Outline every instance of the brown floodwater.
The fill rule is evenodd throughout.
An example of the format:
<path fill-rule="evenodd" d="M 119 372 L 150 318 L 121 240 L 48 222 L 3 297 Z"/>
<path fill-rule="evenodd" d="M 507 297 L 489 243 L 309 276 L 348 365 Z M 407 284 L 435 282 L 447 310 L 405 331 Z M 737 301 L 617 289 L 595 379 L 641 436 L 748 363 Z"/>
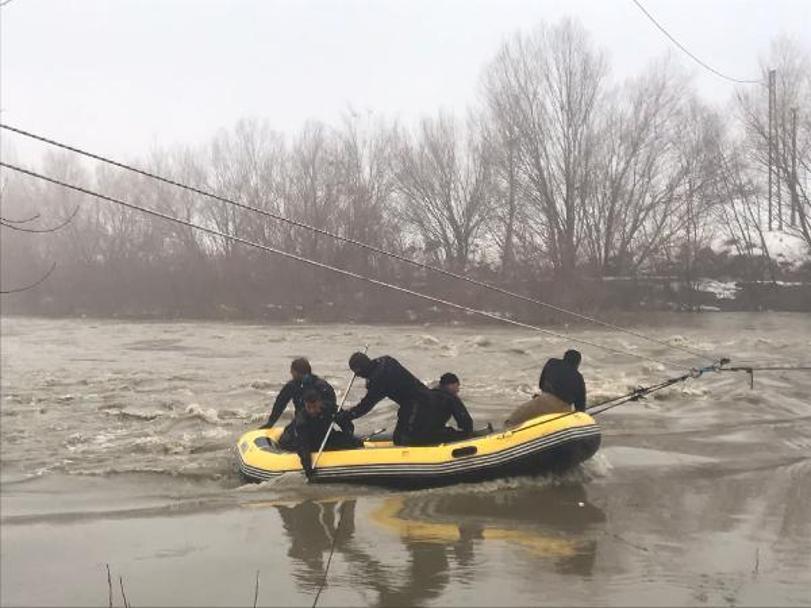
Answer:
<path fill-rule="evenodd" d="M 511 328 L 453 326 L 267 325 L 4 318 L 2 322 L 2 377 L 0 409 L 0 604 L 5 605 L 108 605 L 107 563 L 111 568 L 115 605 L 122 605 L 119 575 L 132 605 L 253 605 L 258 571 L 258 605 L 312 605 L 334 545 L 334 554 L 318 605 L 809 605 L 811 596 L 811 374 L 779 372 L 757 374 L 753 391 L 745 374 L 711 374 L 601 415 L 604 443 L 595 457 L 566 475 L 511 479 L 407 492 L 360 486 L 308 485 L 296 478 L 256 485 L 241 483 L 232 451 L 239 434 L 263 423 L 273 398 L 286 379 L 290 359 L 304 354 L 339 391 L 348 383 L 347 355 L 368 343 L 372 355 L 392 354 L 427 382 L 450 370 L 462 377 L 463 395 L 477 423 L 499 422 L 534 390 L 542 363 L 575 343 Z M 633 328 L 709 355 L 730 355 L 734 363 L 791 364 L 811 363 L 811 316 L 773 313 L 715 314 L 637 316 Z M 580 338 L 679 364 L 675 369 L 583 346 L 583 370 L 592 402 L 676 374 L 698 362 L 688 355 L 605 329 L 563 328 Z M 384 402 L 356 424 L 359 433 L 393 424 L 395 407 Z M 349 395 L 352 403 L 362 395 L 360 387 Z"/>

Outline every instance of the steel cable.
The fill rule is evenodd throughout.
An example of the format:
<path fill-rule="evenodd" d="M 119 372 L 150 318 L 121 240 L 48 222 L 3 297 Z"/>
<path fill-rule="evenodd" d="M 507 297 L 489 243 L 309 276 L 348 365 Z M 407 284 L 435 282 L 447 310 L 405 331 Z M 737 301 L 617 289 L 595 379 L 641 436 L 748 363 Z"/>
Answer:
<path fill-rule="evenodd" d="M 366 276 L 296 254 L 207 227 L 152 209 L 109 196 L 2 161 L 0 165 L 20 173 L 103 200 L 168 221 L 270 253 L 365 282 L 486 318 L 563 339 L 582 343 L 609 352 L 626 356 L 675 368 L 685 368 L 684 364 L 630 352 L 604 345 L 590 340 L 545 329 L 538 326 L 526 323 L 436 297 L 404 287 Z"/>
<path fill-rule="evenodd" d="M 715 359 L 711 355 L 679 345 L 621 326 L 614 324 L 580 313 L 482 281 L 429 264 L 424 263 L 388 250 L 360 241 L 263 209 L 224 197 L 208 191 L 117 161 L 4 123 L 0 123 L 1 128 L 25 137 L 75 153 L 155 180 L 203 196 L 279 221 L 388 257 L 424 270 L 436 273 L 560 313 L 645 340 L 673 350 L 679 350 L 692 356 L 710 360 Z"/>

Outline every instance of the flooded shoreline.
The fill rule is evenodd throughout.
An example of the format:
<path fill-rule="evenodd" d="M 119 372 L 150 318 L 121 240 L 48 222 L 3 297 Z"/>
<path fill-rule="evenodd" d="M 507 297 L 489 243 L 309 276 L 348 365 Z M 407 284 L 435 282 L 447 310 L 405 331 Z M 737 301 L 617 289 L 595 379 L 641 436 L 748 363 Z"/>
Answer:
<path fill-rule="evenodd" d="M 365 342 L 373 354 L 392 353 L 427 381 L 450 369 L 462 376 L 463 394 L 476 422 L 496 421 L 534 390 L 542 360 L 570 346 L 561 339 L 496 327 L 273 325 L 2 318 L 2 475 L 2 605 L 107 605 L 105 564 L 123 578 L 133 605 L 228 605 L 252 603 L 256 570 L 260 572 L 259 605 L 311 605 L 334 539 L 336 551 L 320 605 L 525 605 L 538 603 L 596 605 L 807 605 L 811 600 L 811 462 L 811 412 L 809 375 L 759 374 L 752 392 L 744 374 L 715 374 L 602 416 L 603 447 L 591 461 L 561 477 L 520 478 L 412 492 L 394 492 L 360 486 L 243 485 L 236 472 L 232 445 L 242 431 L 262 424 L 292 356 L 303 355 L 340 390 L 348 381 L 346 357 Z M 665 315 L 638 319 L 637 328 L 655 328 L 661 337 L 709 353 L 733 354 L 738 362 L 806 362 L 811 345 L 811 317 L 771 314 Z M 671 370 L 583 347 L 590 401 L 666 377 Z M 574 335 L 654 357 L 673 356 L 664 349 L 609 332 L 577 327 Z M 391 424 L 394 408 L 384 402 L 358 423 L 358 432 Z M 363 393 L 353 389 L 351 403 Z"/>

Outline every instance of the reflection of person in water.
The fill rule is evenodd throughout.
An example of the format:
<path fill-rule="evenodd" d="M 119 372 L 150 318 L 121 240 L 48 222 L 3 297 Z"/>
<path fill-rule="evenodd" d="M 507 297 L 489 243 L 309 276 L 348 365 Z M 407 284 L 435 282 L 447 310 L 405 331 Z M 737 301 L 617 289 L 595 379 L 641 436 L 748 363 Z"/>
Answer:
<path fill-rule="evenodd" d="M 455 492 L 413 496 L 395 496 L 385 499 L 368 520 L 398 534 L 408 555 L 406 567 L 396 567 L 375 550 L 365 550 L 355 536 L 355 500 L 309 501 L 291 507 L 276 505 L 290 541 L 289 557 L 295 560 L 294 576 L 298 585 L 307 592 L 314 592 L 323 580 L 327 557 L 335 538 L 335 553 L 348 563 L 350 584 L 354 587 L 369 589 L 377 594 L 376 604 L 382 606 L 420 605 L 439 598 L 451 582 L 451 562 L 455 564 L 454 575 L 468 580 L 475 577 L 477 565 L 474 552 L 481 543 L 506 543 L 552 560 L 554 570 L 561 574 L 589 575 L 593 569 L 597 542 L 587 533 L 590 526 L 605 522 L 605 515 L 599 508 L 588 503 L 585 490 L 581 485 L 524 487 L 498 492 Z M 536 560 L 520 562 L 537 567 Z"/>
<path fill-rule="evenodd" d="M 321 584 L 326 560 L 325 553 L 329 552 L 336 534 L 336 529 L 340 529 L 339 535 L 336 541 L 336 552 L 340 552 L 343 546 L 350 542 L 354 533 L 354 516 L 355 500 L 322 502 L 308 501 L 293 506 L 275 505 L 283 522 L 283 526 L 290 540 L 288 556 L 303 563 L 306 568 L 295 571 L 294 575 L 301 586 L 309 591 L 315 589 Z"/>
<path fill-rule="evenodd" d="M 294 576 L 298 585 L 309 593 L 315 591 L 323 579 L 327 557 L 336 534 L 335 553 L 341 555 L 350 565 L 350 576 L 359 578 L 354 584 L 374 590 L 378 596 L 377 604 L 383 606 L 417 605 L 438 597 L 449 582 L 448 546 L 434 542 L 406 542 L 405 547 L 409 554 L 408 565 L 405 572 L 393 571 L 391 565 L 374 557 L 356 545 L 354 537 L 355 526 L 354 522 L 355 500 L 321 502 L 309 501 L 293 506 L 275 505 L 282 519 L 284 528 L 290 540 L 288 556 L 305 567 L 294 569 Z"/>

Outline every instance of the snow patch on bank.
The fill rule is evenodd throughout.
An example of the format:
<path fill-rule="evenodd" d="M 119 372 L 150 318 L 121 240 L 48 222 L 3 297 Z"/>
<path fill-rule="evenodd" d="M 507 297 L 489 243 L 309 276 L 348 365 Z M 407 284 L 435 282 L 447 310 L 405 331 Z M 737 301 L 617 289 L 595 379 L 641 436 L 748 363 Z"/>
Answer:
<path fill-rule="evenodd" d="M 700 291 L 714 294 L 716 298 L 721 299 L 733 300 L 736 298 L 739 288 L 735 282 L 724 282 L 712 279 L 705 279 L 697 280 L 696 288 Z"/>
<path fill-rule="evenodd" d="M 774 230 L 765 232 L 763 237 L 769 256 L 782 265 L 794 269 L 811 262 L 811 250 L 801 236 Z M 736 255 L 737 251 L 734 246 L 734 242 L 725 236 L 717 237 L 711 244 L 711 249 L 717 253 L 725 253 L 731 255 Z M 764 255 L 763 247 L 758 244 L 753 247 L 753 254 L 758 255 Z"/>

